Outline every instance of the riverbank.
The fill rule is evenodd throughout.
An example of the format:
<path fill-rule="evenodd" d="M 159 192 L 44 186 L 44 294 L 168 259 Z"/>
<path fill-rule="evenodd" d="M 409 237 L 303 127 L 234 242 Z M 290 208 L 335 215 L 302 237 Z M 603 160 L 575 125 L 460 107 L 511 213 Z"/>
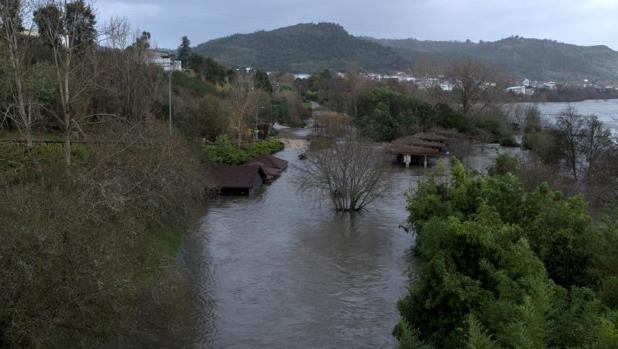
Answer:
<path fill-rule="evenodd" d="M 0 321 L 1 342 L 6 345 L 35 346 L 33 339 L 43 339 L 46 347 L 73 347 L 75 337 L 86 347 L 93 347 L 139 334 L 141 338 L 152 338 L 160 332 L 146 322 L 137 321 L 146 304 L 156 304 L 159 299 L 175 299 L 162 293 L 182 237 L 200 206 L 204 188 L 201 167 L 194 151 L 181 137 L 169 137 L 166 126 L 153 123 L 132 135 L 132 129 L 124 130 L 129 138 L 141 140 L 132 147 L 123 142 L 97 141 L 102 135 L 92 135 L 93 141 L 74 146 L 72 162 L 68 166 L 64 161 L 63 144 L 35 145 L 31 151 L 21 144 L 0 144 L 0 238 L 0 279 L 2 283 Z"/>

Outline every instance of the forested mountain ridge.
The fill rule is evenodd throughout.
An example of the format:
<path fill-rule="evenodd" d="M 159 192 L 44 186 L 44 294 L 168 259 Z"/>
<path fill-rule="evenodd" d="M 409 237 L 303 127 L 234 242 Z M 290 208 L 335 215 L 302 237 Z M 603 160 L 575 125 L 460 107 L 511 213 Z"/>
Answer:
<path fill-rule="evenodd" d="M 391 48 L 350 35 L 344 28 L 336 24 L 328 23 L 317 23 L 300 24 L 271 31 L 260 31 L 250 34 L 236 34 L 228 37 L 217 39 L 198 45 L 194 51 L 234 66 L 254 67 L 267 70 L 282 70 L 296 72 L 311 72 L 325 69 L 342 70 L 348 70 L 357 65 L 365 69 L 375 71 L 387 71 L 404 69 L 409 66 L 408 60 Z"/>
<path fill-rule="evenodd" d="M 396 49 L 402 56 L 412 59 L 420 54 L 428 55 L 438 60 L 450 60 L 460 58 L 473 58 L 485 61 L 505 71 L 517 76 L 540 80 L 573 81 L 580 81 L 584 79 L 607 81 L 618 81 L 618 53 L 606 46 L 601 45 L 593 46 L 581 46 L 546 40 L 524 38 L 516 36 L 492 42 L 425 41 L 410 39 L 393 40 L 389 39 L 366 39 Z"/>
<path fill-rule="evenodd" d="M 397 70 L 412 70 L 421 59 L 438 64 L 461 58 L 472 58 L 487 62 L 516 77 L 564 82 L 579 82 L 585 79 L 600 81 L 618 81 L 618 53 L 606 46 L 581 46 L 546 40 L 512 37 L 492 42 L 425 41 L 413 39 L 377 39 L 350 35 L 342 26 L 331 23 L 306 23 L 269 31 L 260 31 L 250 34 L 237 34 L 203 43 L 194 48 L 196 52 L 234 66 L 296 72 L 314 72 L 326 69 L 345 71 L 355 67 L 368 71 L 385 73 Z"/>

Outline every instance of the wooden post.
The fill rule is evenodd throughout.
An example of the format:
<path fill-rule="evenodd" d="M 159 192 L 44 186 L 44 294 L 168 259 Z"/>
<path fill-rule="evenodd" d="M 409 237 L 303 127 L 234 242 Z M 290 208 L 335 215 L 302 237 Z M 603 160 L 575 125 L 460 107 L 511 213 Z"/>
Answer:
<path fill-rule="evenodd" d="M 426 170 L 427 166 L 427 155 L 424 155 L 424 167 Z"/>

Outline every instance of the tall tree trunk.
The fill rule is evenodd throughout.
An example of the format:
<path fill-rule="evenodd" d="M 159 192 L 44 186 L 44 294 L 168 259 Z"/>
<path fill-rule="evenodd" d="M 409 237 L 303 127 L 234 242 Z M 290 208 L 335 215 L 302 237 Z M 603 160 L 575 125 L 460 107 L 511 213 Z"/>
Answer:
<path fill-rule="evenodd" d="M 64 77 L 64 84 L 63 105 L 65 133 L 64 136 L 64 156 L 66 166 L 71 166 L 71 121 L 72 123 L 70 112 L 69 101 L 70 103 L 69 90 L 69 79 L 68 72 L 65 72 Z"/>

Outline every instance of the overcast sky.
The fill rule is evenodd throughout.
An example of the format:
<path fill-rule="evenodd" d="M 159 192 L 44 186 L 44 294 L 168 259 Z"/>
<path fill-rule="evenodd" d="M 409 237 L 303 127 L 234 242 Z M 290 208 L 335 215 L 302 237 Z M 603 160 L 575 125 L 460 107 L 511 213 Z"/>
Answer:
<path fill-rule="evenodd" d="M 100 22 L 112 16 L 126 17 L 134 27 L 151 32 L 154 42 L 160 47 L 177 48 L 181 36 L 188 35 L 193 45 L 226 35 L 272 29 L 304 22 L 335 22 L 341 24 L 353 35 L 364 35 L 382 38 L 411 38 L 437 40 L 495 40 L 514 35 L 529 37 L 554 39 L 559 41 L 583 45 L 605 44 L 618 51 L 618 0 L 200 0 L 123 0 L 95 0 Z"/>

